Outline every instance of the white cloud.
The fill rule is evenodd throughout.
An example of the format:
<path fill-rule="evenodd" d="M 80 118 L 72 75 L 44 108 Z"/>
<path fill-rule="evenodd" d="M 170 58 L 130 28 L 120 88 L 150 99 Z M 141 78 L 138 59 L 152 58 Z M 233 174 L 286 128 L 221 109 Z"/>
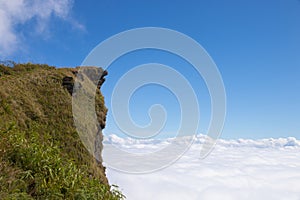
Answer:
<path fill-rule="evenodd" d="M 63 20 L 69 21 L 71 24 L 77 28 L 83 29 L 83 26 L 74 20 L 70 16 L 70 12 L 72 8 L 73 4 L 73 0 L 0 0 L 0 53 L 1 57 L 8 56 L 16 50 L 18 45 L 22 42 L 20 38 L 22 33 L 17 32 L 16 28 L 18 25 L 22 25 L 31 20 L 35 20 L 35 24 L 33 30 L 40 34 L 46 32 L 48 23 L 51 17 L 57 17 Z"/>
<path fill-rule="evenodd" d="M 204 160 L 199 160 L 201 144 L 204 142 L 204 136 L 200 136 L 185 155 L 174 164 L 167 168 L 150 174 L 134 175 L 117 172 L 107 167 L 107 175 L 111 184 L 117 184 L 129 200 L 137 200 L 141 199 L 145 200 L 152 199 L 163 200 L 167 199 L 178 200 L 176 199 L 203 200 L 263 200 L 267 199 L 278 200 L 300 200 L 300 141 L 294 138 L 290 138 L 251 140 L 242 139 L 236 140 L 219 140 L 213 152 Z M 151 143 L 147 142 L 135 141 L 131 139 L 123 139 L 114 136 L 105 139 L 105 142 L 113 142 L 114 144 L 133 151 L 143 151 L 147 152 L 150 149 L 159 148 L 160 145 L 166 145 L 166 141 L 152 140 Z"/>

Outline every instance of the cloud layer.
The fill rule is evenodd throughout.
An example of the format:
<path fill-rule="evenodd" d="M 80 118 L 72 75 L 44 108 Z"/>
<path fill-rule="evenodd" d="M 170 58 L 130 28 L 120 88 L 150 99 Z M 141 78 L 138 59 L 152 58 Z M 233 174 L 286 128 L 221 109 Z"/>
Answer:
<path fill-rule="evenodd" d="M 73 4 L 73 0 L 35 0 L 31 1 L 25 0 L 0 0 L 0 54 L 2 58 L 11 54 L 16 50 L 18 45 L 22 42 L 20 38 L 23 33 L 16 27 L 21 26 L 30 21 L 34 19 L 34 25 L 33 30 L 39 33 L 42 33 L 46 30 L 48 22 L 54 16 L 59 18 L 63 20 L 70 20 L 69 15 Z"/>
<path fill-rule="evenodd" d="M 257 140 L 247 140 L 243 139 L 235 140 L 219 140 L 216 147 L 210 156 L 203 160 L 199 159 L 201 145 L 205 137 L 200 135 L 190 149 L 183 157 L 170 167 L 151 174 L 135 175 L 121 173 L 107 168 L 107 173 L 110 183 L 118 185 L 129 200 L 150 199 L 164 200 L 167 199 L 177 200 L 181 199 L 198 200 L 251 200 L 263 200 L 267 199 L 278 200 L 300 200 L 300 141 L 294 138 L 267 139 Z M 155 140 L 143 142 L 130 139 L 123 139 L 116 136 L 111 136 L 104 141 L 111 142 L 124 148 L 133 151 L 151 151 L 156 148 L 161 148 L 160 145 L 166 145 L 168 141 Z"/>

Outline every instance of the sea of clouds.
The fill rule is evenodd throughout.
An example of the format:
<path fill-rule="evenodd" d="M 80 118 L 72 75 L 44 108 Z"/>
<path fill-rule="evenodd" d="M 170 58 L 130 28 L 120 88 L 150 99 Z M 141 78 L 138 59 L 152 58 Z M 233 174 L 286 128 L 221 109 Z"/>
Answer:
<path fill-rule="evenodd" d="M 152 173 L 144 174 L 128 174 L 116 171 L 107 167 L 107 174 L 110 184 L 116 184 L 129 200 L 164 200 L 168 199 L 175 200 L 181 200 L 185 199 L 192 200 L 264 200 L 268 199 L 273 200 L 300 200 L 300 141 L 291 137 L 287 138 L 251 140 L 250 139 L 224 140 L 220 139 L 211 154 L 203 160 L 199 159 L 201 146 L 206 136 L 200 134 L 195 140 L 191 147 L 177 162 L 166 168 Z M 143 141 L 131 139 L 120 138 L 115 135 L 111 135 L 105 138 L 104 143 L 110 143 L 133 152 L 150 152 L 164 147 L 170 143 L 172 139 L 162 140 L 156 139 Z"/>

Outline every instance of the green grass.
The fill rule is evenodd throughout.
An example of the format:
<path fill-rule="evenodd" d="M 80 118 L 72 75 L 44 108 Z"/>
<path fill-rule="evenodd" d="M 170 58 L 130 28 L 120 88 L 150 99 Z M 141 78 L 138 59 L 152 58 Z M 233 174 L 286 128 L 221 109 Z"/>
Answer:
<path fill-rule="evenodd" d="M 0 64 L 0 178 L 0 199 L 106 199 L 110 200 L 121 199 L 125 197 L 114 187 L 109 187 L 105 174 L 105 168 L 90 155 L 83 145 L 77 133 L 73 123 L 72 112 L 72 101 L 71 96 L 66 89 L 62 87 L 62 79 L 66 76 L 73 76 L 71 69 L 58 69 L 45 65 L 29 64 L 17 64 L 13 67 L 8 67 Z M 105 118 L 107 110 L 104 104 L 104 99 L 99 91 L 96 98 L 96 109 L 100 123 L 105 123 Z"/>

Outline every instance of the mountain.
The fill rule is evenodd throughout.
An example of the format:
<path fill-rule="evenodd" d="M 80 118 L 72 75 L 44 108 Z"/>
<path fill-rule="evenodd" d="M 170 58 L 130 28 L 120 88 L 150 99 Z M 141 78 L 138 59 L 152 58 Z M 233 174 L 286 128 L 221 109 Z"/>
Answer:
<path fill-rule="evenodd" d="M 74 125 L 72 110 L 72 95 L 75 78 L 79 68 L 57 68 L 45 65 L 27 63 L 27 64 L 5 63 L 0 65 L 0 189 L 0 199 L 119 199 L 124 199 L 123 195 L 114 187 L 109 186 L 105 173 L 105 168 L 102 164 L 101 156 L 97 160 L 88 151 L 83 144 Z M 96 152 L 100 156 L 102 148 L 102 128 L 104 128 L 107 109 L 104 104 L 104 98 L 98 89 L 94 100 L 97 117 L 100 127 L 97 133 L 98 142 Z M 88 69 L 102 74 L 98 86 L 99 90 L 104 80 L 104 76 L 108 73 L 100 68 L 90 67 Z"/>

